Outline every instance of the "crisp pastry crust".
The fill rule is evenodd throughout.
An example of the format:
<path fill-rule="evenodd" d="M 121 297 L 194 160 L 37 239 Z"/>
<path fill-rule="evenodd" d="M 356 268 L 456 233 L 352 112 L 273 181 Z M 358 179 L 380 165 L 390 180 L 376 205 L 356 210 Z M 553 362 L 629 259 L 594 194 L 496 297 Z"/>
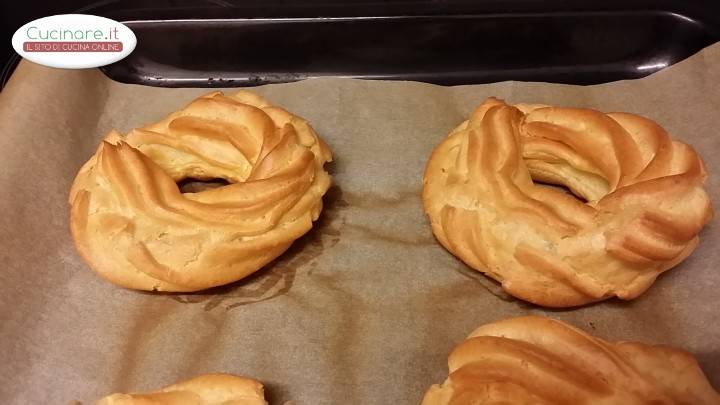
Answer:
<path fill-rule="evenodd" d="M 263 385 L 258 381 L 248 378 L 225 374 L 207 374 L 183 381 L 150 393 L 134 394 L 117 393 L 106 396 L 98 401 L 96 405 L 268 405 L 264 398 Z"/>
<path fill-rule="evenodd" d="M 298 238 L 309 230 L 322 209 L 322 197 L 330 185 L 330 177 L 322 166 L 332 159 L 330 151 L 306 121 L 247 91 L 230 95 L 214 92 L 196 99 L 186 107 L 153 124 L 132 131 L 124 137 L 113 130 L 107 135 L 94 156 L 80 169 L 70 192 L 71 228 L 77 249 L 89 266 L 107 280 L 127 288 L 164 291 L 195 291 L 236 281 L 254 272 L 281 254 Z M 181 193 L 176 183 L 186 178 L 206 179 L 223 178 L 231 184 L 195 193 Z"/>
<path fill-rule="evenodd" d="M 618 404 L 629 405 L 720 405 L 720 395 L 713 389 L 692 355 L 684 351 L 666 346 L 657 346 L 634 342 L 612 342 L 603 340 L 556 320 L 534 316 L 509 319 L 487 324 L 477 329 L 449 355 L 449 378 L 441 385 L 433 385 L 426 393 L 422 405 L 486 405 L 490 404 L 535 405 L 614 405 Z"/>
<path fill-rule="evenodd" d="M 690 146 L 670 138 L 662 128 L 649 119 L 626 113 L 603 113 L 586 109 L 562 108 L 527 104 L 509 105 L 495 98 L 488 98 L 432 152 L 424 176 L 423 202 L 435 236 L 443 246 L 470 266 L 501 282 L 504 289 L 514 296 L 543 306 L 570 307 L 617 296 L 626 300 L 636 298 L 652 284 L 658 275 L 684 260 L 698 245 L 698 232 L 712 217 L 711 203 L 703 187 L 706 175 L 702 160 Z M 587 202 L 561 191 L 536 185 L 533 181 L 563 185 Z"/>

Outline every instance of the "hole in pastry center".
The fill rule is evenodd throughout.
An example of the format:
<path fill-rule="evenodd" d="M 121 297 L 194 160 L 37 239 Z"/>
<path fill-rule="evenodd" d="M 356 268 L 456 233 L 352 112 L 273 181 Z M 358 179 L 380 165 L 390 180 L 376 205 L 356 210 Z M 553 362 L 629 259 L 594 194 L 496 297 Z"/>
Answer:
<path fill-rule="evenodd" d="M 231 183 L 224 179 L 220 178 L 203 179 L 191 178 L 185 178 L 176 182 L 181 193 L 196 193 L 225 186 L 231 184 Z"/>
<path fill-rule="evenodd" d="M 585 204 L 588 202 L 584 197 L 574 193 L 567 187 L 561 184 L 553 184 L 540 181 L 533 179 L 533 184 L 539 187 L 547 188 L 562 192 L 570 195 L 574 197 L 579 201 Z"/>

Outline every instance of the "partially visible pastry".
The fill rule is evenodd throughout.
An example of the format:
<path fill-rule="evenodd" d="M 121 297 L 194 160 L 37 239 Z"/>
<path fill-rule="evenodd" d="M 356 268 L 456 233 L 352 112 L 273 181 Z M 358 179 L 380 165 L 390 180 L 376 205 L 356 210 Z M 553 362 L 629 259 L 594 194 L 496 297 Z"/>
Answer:
<path fill-rule="evenodd" d="M 720 405 L 720 395 L 713 389 L 692 355 L 679 349 L 633 342 L 612 342 L 597 338 L 557 320 L 534 316 L 527 316 L 503 320 L 481 326 L 451 352 L 449 359 L 449 378 L 441 385 L 433 385 L 426 394 L 421 405 L 586 405 Z"/>
<path fill-rule="evenodd" d="M 698 233 L 711 218 L 713 211 L 704 184 L 707 175 L 702 159 L 691 146 L 671 138 L 665 130 L 649 119 L 628 113 L 604 113 L 593 110 L 522 104 L 513 105 L 489 97 L 432 152 L 424 176 L 423 203 L 435 236 L 444 247 L 471 267 L 500 282 L 507 293 L 524 300 L 548 307 L 571 307 L 614 297 L 634 299 L 647 290 L 661 273 L 677 265 L 692 253 L 699 243 Z M 536 183 L 566 186 L 576 196 Z"/>
<path fill-rule="evenodd" d="M 264 398 L 263 385 L 259 382 L 252 379 L 228 374 L 207 374 L 183 381 L 150 393 L 132 394 L 115 393 L 100 399 L 96 405 L 268 405 Z"/>
<path fill-rule="evenodd" d="M 280 255 L 298 238 L 309 231 L 322 210 L 322 197 L 332 182 L 323 165 L 332 159 L 330 150 L 306 121 L 250 92 L 241 91 L 230 95 L 214 92 L 203 96 L 159 121 L 135 130 L 124 136 L 114 131 L 107 135 L 95 153 L 79 171 L 70 191 L 71 230 L 79 254 L 95 272 L 115 284 L 131 289 L 182 292 L 196 291 L 233 282 L 253 273 Z M 205 180 L 221 179 L 230 184 L 221 187 L 197 192 L 182 193 L 177 183 L 190 179 Z"/>

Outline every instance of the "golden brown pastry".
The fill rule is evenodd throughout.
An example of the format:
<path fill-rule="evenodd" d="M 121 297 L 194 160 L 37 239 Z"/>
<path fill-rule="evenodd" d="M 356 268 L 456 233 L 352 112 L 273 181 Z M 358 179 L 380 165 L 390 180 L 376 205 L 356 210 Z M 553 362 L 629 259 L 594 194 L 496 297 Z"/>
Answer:
<path fill-rule="evenodd" d="M 284 252 L 295 240 L 308 231 L 321 212 L 323 195 L 330 185 L 330 178 L 323 168 L 324 163 L 332 159 L 329 149 L 307 122 L 249 92 L 243 91 L 228 96 L 216 92 L 200 97 L 184 108 L 153 124 L 132 131 L 124 137 L 114 131 L 107 135 L 94 156 L 80 169 L 70 192 L 72 234 L 79 253 L 92 269 L 111 282 L 127 288 L 164 291 L 195 291 L 236 281 L 254 272 Z M 188 178 L 204 180 L 224 178 L 230 185 L 194 193 L 181 193 L 176 183 Z"/>
<path fill-rule="evenodd" d="M 226 374 L 207 374 L 186 380 L 150 393 L 134 394 L 115 393 L 100 399 L 96 405 L 268 405 L 264 399 L 263 385 L 259 382 L 252 379 Z"/>
<path fill-rule="evenodd" d="M 423 202 L 435 235 L 443 246 L 470 266 L 501 282 L 504 289 L 516 297 L 544 306 L 569 307 L 617 296 L 625 300 L 636 298 L 652 284 L 658 275 L 684 260 L 698 245 L 698 233 L 712 216 L 711 204 L 703 186 L 706 174 L 702 160 L 690 146 L 671 139 L 660 126 L 646 118 L 626 113 L 601 113 L 593 110 L 530 105 L 509 105 L 495 98 L 488 98 L 433 151 L 426 168 L 424 179 Z M 558 190 L 536 185 L 532 180 L 565 186 L 587 202 Z"/>
<path fill-rule="evenodd" d="M 433 385 L 426 393 L 422 405 L 544 405 L 660 405 L 720 405 L 720 396 L 711 386 L 693 356 L 684 351 L 666 346 L 657 346 L 634 342 L 611 342 L 596 338 L 559 321 L 543 317 L 527 316 L 498 321 L 479 327 L 449 355 L 449 378 L 441 385 Z"/>

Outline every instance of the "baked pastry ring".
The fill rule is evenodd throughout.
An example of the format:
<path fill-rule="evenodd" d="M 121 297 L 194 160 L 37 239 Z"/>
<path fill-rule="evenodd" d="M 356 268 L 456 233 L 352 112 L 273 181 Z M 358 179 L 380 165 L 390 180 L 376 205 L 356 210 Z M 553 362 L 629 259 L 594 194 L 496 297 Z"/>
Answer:
<path fill-rule="evenodd" d="M 602 113 L 592 110 L 520 104 L 512 106 L 494 98 L 488 98 L 432 152 L 424 176 L 423 202 L 435 236 L 443 246 L 470 266 L 499 281 L 507 292 L 521 299 L 548 307 L 570 307 L 617 296 L 626 300 L 636 298 L 652 284 L 658 275 L 684 260 L 698 245 L 698 233 L 712 216 L 711 204 L 703 186 L 706 174 L 702 160 L 690 146 L 671 139 L 663 129 L 651 120 L 627 113 Z M 564 192 L 534 184 L 532 180 L 565 186 L 588 203 Z"/>
<path fill-rule="evenodd" d="M 453 350 L 449 357 L 449 377 L 443 384 L 430 386 L 421 405 L 478 405 L 482 404 L 547 405 L 619 404 L 628 405 L 676 404 L 708 405 L 720 403 L 720 395 L 713 389 L 692 355 L 684 351 L 666 346 L 657 346 L 634 342 L 612 342 L 603 340 L 556 320 L 534 316 L 509 319 L 487 324 L 477 329 Z"/>
<path fill-rule="evenodd" d="M 106 396 L 98 401 L 96 405 L 268 405 L 264 398 L 263 385 L 259 382 L 252 379 L 228 374 L 207 374 L 183 381 L 150 393 L 138 394 L 129 394 L 117 393 Z"/>
<path fill-rule="evenodd" d="M 164 291 L 195 291 L 236 281 L 254 272 L 284 252 L 295 240 L 308 231 L 321 212 L 323 196 L 330 184 L 330 177 L 322 166 L 332 158 L 329 149 L 307 122 L 247 91 L 227 96 L 216 92 L 200 97 L 181 110 L 156 123 L 132 131 L 124 137 L 114 131 L 107 135 L 94 156 L 80 169 L 70 192 L 71 228 L 77 250 L 90 267 L 109 281 L 127 288 Z M 194 193 L 181 193 L 176 183 L 188 178 L 203 179 L 224 178 L 230 185 Z"/>

